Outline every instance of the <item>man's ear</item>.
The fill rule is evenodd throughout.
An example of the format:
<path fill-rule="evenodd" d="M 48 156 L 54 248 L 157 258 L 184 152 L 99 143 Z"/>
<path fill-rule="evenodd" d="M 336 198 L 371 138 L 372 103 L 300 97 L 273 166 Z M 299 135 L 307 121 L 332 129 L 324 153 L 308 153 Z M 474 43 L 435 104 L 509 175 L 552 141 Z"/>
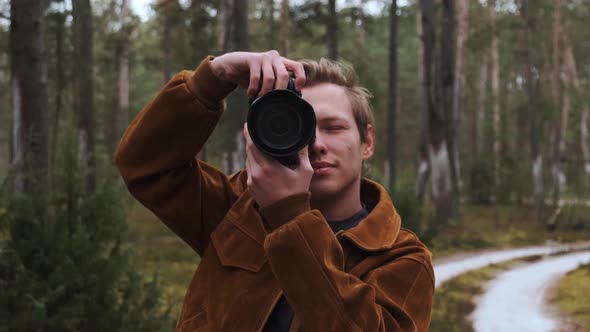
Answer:
<path fill-rule="evenodd" d="M 372 157 L 374 153 L 375 145 L 375 138 L 374 127 L 368 123 L 367 128 L 367 132 L 364 143 L 362 143 L 362 152 L 363 160 L 366 160 Z"/>

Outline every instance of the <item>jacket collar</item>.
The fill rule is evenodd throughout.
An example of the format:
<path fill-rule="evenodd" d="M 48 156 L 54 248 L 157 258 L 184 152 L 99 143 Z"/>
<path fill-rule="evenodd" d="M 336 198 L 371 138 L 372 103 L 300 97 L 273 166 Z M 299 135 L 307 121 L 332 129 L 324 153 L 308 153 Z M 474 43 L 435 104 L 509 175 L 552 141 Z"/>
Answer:
<path fill-rule="evenodd" d="M 375 182 L 367 179 L 361 179 L 361 200 L 365 205 L 369 213 L 367 217 L 356 226 L 352 228 L 338 233 L 338 235 L 346 238 L 362 250 L 371 252 L 390 249 L 392 248 L 398 236 L 401 226 L 401 219 L 394 207 L 390 197 L 386 190 L 382 186 Z"/>

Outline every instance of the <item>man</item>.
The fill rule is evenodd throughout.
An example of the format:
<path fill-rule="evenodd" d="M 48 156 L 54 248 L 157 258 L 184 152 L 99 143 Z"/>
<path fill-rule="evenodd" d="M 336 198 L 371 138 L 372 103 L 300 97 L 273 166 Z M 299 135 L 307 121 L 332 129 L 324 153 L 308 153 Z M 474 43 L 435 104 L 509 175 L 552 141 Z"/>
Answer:
<path fill-rule="evenodd" d="M 176 75 L 159 94 L 136 118 L 124 134 L 116 155 L 116 162 L 131 193 L 195 250 L 202 258 L 187 291 L 175 331 L 427 331 L 435 285 L 430 253 L 414 234 L 400 227 L 401 222 L 386 191 L 377 183 L 361 178 L 363 164 L 374 152 L 374 131 L 367 91 L 359 86 L 351 68 L 323 59 L 319 62 L 297 62 L 281 57 L 275 50 L 264 53 L 229 53 L 216 58 L 208 56 L 194 72 L 185 71 Z M 211 166 L 194 158 L 213 130 L 223 110 L 223 99 L 238 85 L 247 88 L 248 97 L 260 96 L 274 88 L 287 88 L 289 71 L 296 77 L 295 87 L 313 107 L 317 118 L 316 136 L 312 145 L 300 151 L 298 166 L 287 167 L 261 153 L 252 142 L 245 126 L 244 133 L 247 144 L 246 170 L 228 177 Z"/>

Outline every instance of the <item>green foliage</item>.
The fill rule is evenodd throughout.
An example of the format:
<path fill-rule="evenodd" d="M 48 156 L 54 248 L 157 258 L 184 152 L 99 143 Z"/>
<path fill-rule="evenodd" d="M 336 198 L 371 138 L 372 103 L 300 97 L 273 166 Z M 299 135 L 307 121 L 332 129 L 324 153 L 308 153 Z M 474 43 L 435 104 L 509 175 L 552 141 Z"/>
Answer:
<path fill-rule="evenodd" d="M 469 160 L 465 167 L 467 179 L 466 180 L 466 193 L 472 204 L 490 204 L 490 198 L 492 194 L 494 186 L 493 165 L 488 159 L 483 156 L 477 156 Z"/>
<path fill-rule="evenodd" d="M 398 182 L 392 195 L 392 199 L 396 209 L 402 220 L 402 227 L 412 230 L 415 233 L 421 238 L 426 231 L 426 225 L 423 224 L 423 210 L 421 205 L 417 199 L 414 185 L 412 181 L 408 181 L 406 176 Z"/>
<path fill-rule="evenodd" d="M 68 174 L 67 170 L 58 175 L 47 216 L 40 217 L 32 212 L 40 209 L 37 205 L 42 204 L 33 197 L 14 195 L 3 200 L 4 213 L 0 213 L 0 225 L 2 232 L 0 239 L 0 288 L 4 290 L 0 295 L 0 305 L 3 309 L 0 313 L 0 331 L 166 331 L 172 326 L 167 313 L 161 309 L 159 280 L 155 277 L 148 280 L 136 271 L 131 249 L 126 245 L 126 227 L 122 195 L 118 190 L 119 186 L 108 178 L 99 183 L 97 190 L 91 194 L 84 194 L 79 184 L 83 183 L 77 171 Z"/>

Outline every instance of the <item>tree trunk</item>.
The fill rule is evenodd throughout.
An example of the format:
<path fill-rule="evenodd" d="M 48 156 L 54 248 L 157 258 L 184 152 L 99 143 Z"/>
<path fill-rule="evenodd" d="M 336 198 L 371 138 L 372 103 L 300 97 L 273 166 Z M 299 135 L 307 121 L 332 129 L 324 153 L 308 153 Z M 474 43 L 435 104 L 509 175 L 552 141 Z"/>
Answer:
<path fill-rule="evenodd" d="M 63 62 L 64 54 L 64 31 L 66 15 L 61 12 L 56 12 L 54 16 L 56 27 L 55 35 L 56 41 L 56 70 L 57 80 L 56 84 L 57 86 L 55 100 L 55 109 L 51 124 L 50 151 L 49 163 L 50 175 L 54 168 L 57 151 L 57 143 L 59 140 L 59 132 L 58 134 L 59 122 L 63 106 L 63 92 L 65 87 L 64 68 Z"/>
<path fill-rule="evenodd" d="M 531 68 L 530 51 L 531 47 L 530 42 L 531 27 L 528 15 L 528 0 L 521 0 L 520 13 L 523 25 L 521 43 L 521 49 L 523 68 L 523 75 L 525 79 L 527 100 L 530 153 L 532 165 L 533 185 L 533 202 L 536 218 L 539 219 L 541 215 L 541 208 L 544 203 L 543 194 L 542 167 L 542 158 L 538 144 L 539 138 L 539 134 L 537 120 L 537 111 L 534 93 L 532 72 Z"/>
<path fill-rule="evenodd" d="M 388 97 L 388 110 L 389 108 L 387 124 L 388 132 L 387 130 L 388 172 L 388 186 L 391 193 L 394 192 L 396 180 L 396 142 L 395 138 L 396 134 L 396 117 L 397 95 L 397 40 L 398 28 L 397 5 L 397 0 L 392 0 L 390 10 L 390 24 L 389 47 L 389 74 Z"/>
<path fill-rule="evenodd" d="M 481 64 L 477 81 L 478 91 L 476 108 L 475 129 L 475 140 L 474 149 L 477 156 L 484 154 L 485 132 L 486 106 L 488 98 L 487 92 L 489 65 L 489 58 L 487 54 L 484 54 L 481 60 Z"/>
<path fill-rule="evenodd" d="M 109 156 L 113 156 L 119 139 L 121 135 L 121 128 L 124 128 L 129 122 L 128 114 L 129 110 L 129 67 L 128 63 L 129 57 L 129 42 L 130 28 L 127 22 L 128 11 L 127 0 L 121 0 L 120 15 L 119 20 L 120 24 L 119 39 L 119 44 L 117 48 L 117 54 L 119 65 L 117 91 L 118 89 L 118 100 L 117 107 L 112 109 L 109 116 L 110 124 L 107 130 L 108 135 L 107 140 Z"/>
<path fill-rule="evenodd" d="M 454 154 L 455 168 L 457 176 L 458 188 L 461 188 L 461 164 L 460 160 L 461 142 L 460 136 L 462 129 L 462 123 L 465 95 L 465 46 L 468 36 L 468 22 L 469 0 L 461 0 L 458 2 L 457 21 L 456 63 L 455 70 L 454 97 L 453 98 L 453 121 L 455 125 L 455 134 L 453 139 L 455 144 Z"/>
<path fill-rule="evenodd" d="M 339 59 L 338 58 L 338 20 L 336 8 L 336 0 L 328 0 L 328 11 L 327 30 L 326 28 L 327 34 L 328 58 L 335 60 Z"/>
<path fill-rule="evenodd" d="M 420 0 L 421 18 L 422 66 L 421 94 L 424 98 L 421 102 L 422 123 L 420 145 L 420 167 L 418 171 L 417 192 L 419 198 L 423 197 L 423 188 L 427 174 L 431 174 L 431 196 L 437 212 L 437 229 L 447 223 L 452 215 L 452 193 L 451 174 L 449 162 L 449 152 L 447 141 L 449 132 L 446 127 L 445 119 L 437 110 L 437 103 L 435 78 L 450 78 L 446 76 L 435 76 L 435 58 L 434 54 L 435 46 L 435 6 L 433 0 Z M 446 2 L 447 10 L 453 5 Z M 448 25 L 443 31 L 450 32 Z M 452 64 L 450 77 L 452 78 Z M 451 81 L 451 95 L 452 93 L 452 79 Z M 443 75 L 449 75 L 446 71 Z"/>
<path fill-rule="evenodd" d="M 448 167 L 448 172 L 450 172 L 450 180 L 451 190 L 449 200 L 449 212 L 451 217 L 455 216 L 458 210 L 458 195 L 459 191 L 456 164 L 456 155 L 455 138 L 457 134 L 455 121 L 456 115 L 454 112 L 455 65 L 456 61 L 455 56 L 455 9 L 454 0 L 443 0 L 443 25 L 441 33 L 441 63 L 440 67 L 442 76 L 440 85 L 442 89 L 440 95 L 442 110 L 444 121 L 445 137 L 446 143 L 442 146 L 447 149 Z"/>
<path fill-rule="evenodd" d="M 223 117 L 221 125 L 227 134 L 224 138 L 226 155 L 224 153 L 224 171 L 229 174 L 234 173 L 243 168 L 245 156 L 242 147 L 244 143 L 241 138 L 243 125 L 246 120 L 246 114 L 248 106 L 248 99 L 243 89 L 238 89 L 228 96 L 227 101 L 227 111 L 231 116 Z M 249 51 L 248 36 L 248 0 L 233 0 L 233 7 L 231 7 L 230 15 L 225 17 L 227 24 L 225 28 L 225 42 L 223 46 L 224 53 L 234 51 Z"/>
<path fill-rule="evenodd" d="M 491 84 L 492 114 L 493 137 L 494 173 L 494 184 L 497 189 L 500 179 L 500 162 L 501 158 L 500 127 L 501 119 L 499 103 L 499 58 L 497 41 L 496 22 L 496 0 L 489 0 L 488 3 L 489 17 L 490 15 L 491 35 Z M 493 190 L 495 195 L 499 194 L 497 190 Z"/>
<path fill-rule="evenodd" d="M 588 121 L 589 105 L 585 104 L 582 112 L 580 128 L 581 132 L 581 146 L 583 158 L 584 166 L 584 171 L 590 175 L 590 150 L 588 146 Z M 590 73 L 590 65 L 588 68 L 589 75 Z"/>
<path fill-rule="evenodd" d="M 420 120 L 419 155 L 419 166 L 417 171 L 416 184 L 416 198 L 421 205 L 424 200 L 426 189 L 426 184 L 430 171 L 430 163 L 428 151 L 429 131 L 429 105 L 427 98 L 429 94 L 424 64 L 426 57 L 425 51 L 426 37 L 430 38 L 430 35 L 424 33 L 422 18 L 422 12 L 426 9 L 420 0 L 416 13 L 416 30 L 420 41 L 418 44 L 418 70 L 420 86 L 419 91 L 418 100 L 420 107 Z M 430 52 L 428 57 L 431 57 Z"/>
<path fill-rule="evenodd" d="M 553 200 L 552 205 L 555 210 L 558 206 L 561 187 L 563 183 L 564 175 L 562 169 L 562 130 L 564 114 L 564 109 L 561 103 L 561 35 L 562 31 L 561 14 L 561 0 L 554 0 L 554 7 L 553 38 L 552 44 L 553 48 L 552 52 L 552 99 L 554 110 L 554 139 L 552 167 L 553 181 Z M 548 225 L 550 228 L 554 225 Z"/>
<path fill-rule="evenodd" d="M 360 24 L 360 29 L 359 40 L 362 47 L 364 48 L 366 44 L 367 26 L 367 17 L 364 10 L 367 0 L 360 0 L 359 12 Z M 396 7 L 397 9 L 397 4 Z"/>
<path fill-rule="evenodd" d="M 74 80 L 74 111 L 77 116 L 78 144 L 79 144 L 78 157 L 84 171 L 85 179 L 85 188 L 87 192 L 93 192 L 95 188 L 96 178 L 94 128 L 93 93 L 93 45 L 92 14 L 90 0 L 76 0 L 72 2 L 74 21 L 74 34 L 76 77 Z"/>
<path fill-rule="evenodd" d="M 287 57 L 289 50 L 289 39 L 288 35 L 289 29 L 289 0 L 281 0 L 280 22 L 280 52 L 282 56 Z"/>
<path fill-rule="evenodd" d="M 275 12 L 275 0 L 267 0 L 268 2 L 267 6 L 268 14 L 267 22 L 268 26 L 268 34 L 270 42 L 270 48 L 273 49 L 277 47 L 276 28 L 276 21 L 274 16 Z"/>
<path fill-rule="evenodd" d="M 47 185 L 48 177 L 48 120 L 47 116 L 48 104 L 47 82 L 48 78 L 47 56 L 45 46 L 45 34 L 44 7 L 42 2 L 31 0 L 11 0 L 10 49 L 12 86 L 13 134 L 13 145 L 14 188 L 15 192 L 27 194 L 38 202 L 40 207 L 36 213 L 37 217 L 42 218 L 46 210 Z"/>
<path fill-rule="evenodd" d="M 162 66 L 163 84 L 166 84 L 171 78 L 172 72 L 171 68 L 172 54 L 171 55 L 172 49 L 171 16 L 170 12 L 171 10 L 172 2 L 178 0 L 159 0 L 159 9 L 161 13 L 162 21 L 162 33 L 161 42 L 162 62 Z"/>

